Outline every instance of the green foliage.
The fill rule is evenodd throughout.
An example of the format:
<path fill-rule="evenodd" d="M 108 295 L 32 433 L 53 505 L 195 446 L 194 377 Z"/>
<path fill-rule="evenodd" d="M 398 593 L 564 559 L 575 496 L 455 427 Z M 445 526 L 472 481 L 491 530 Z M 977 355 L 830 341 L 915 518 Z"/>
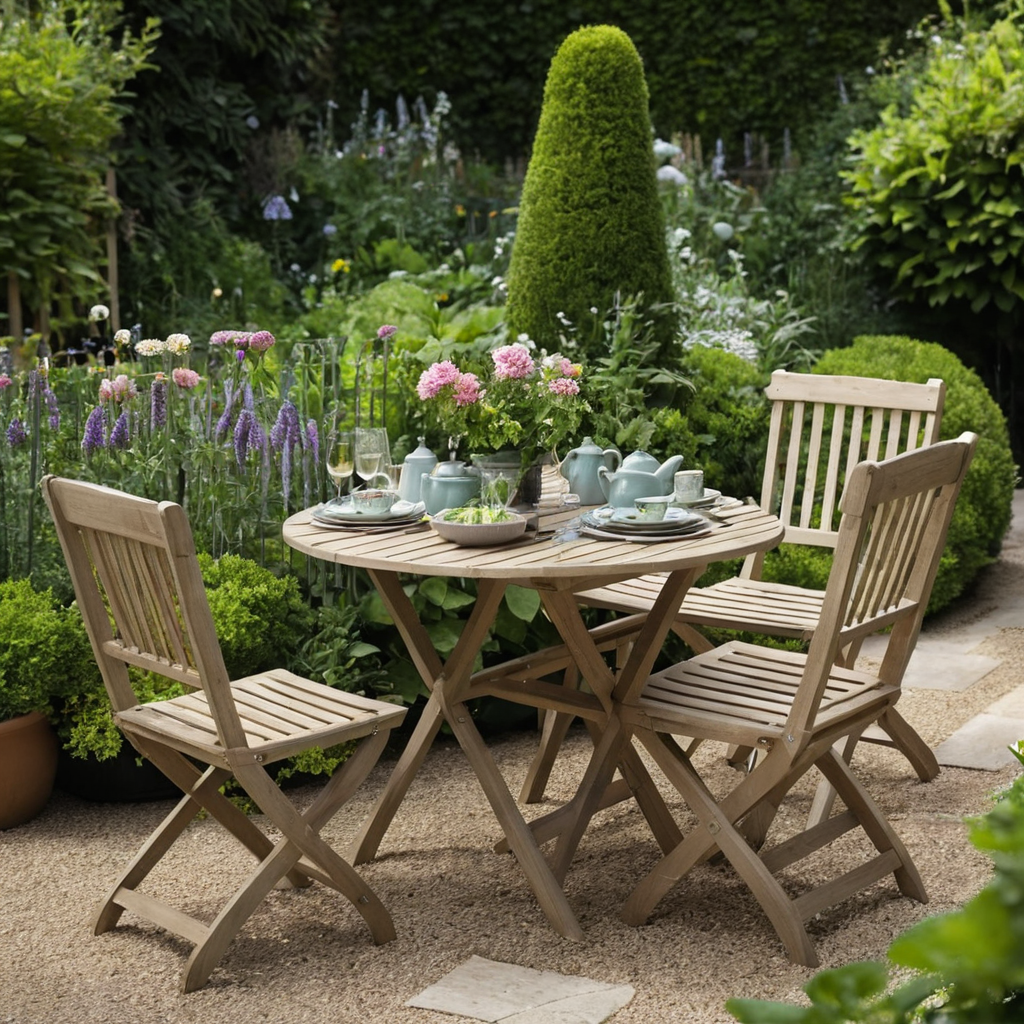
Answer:
<path fill-rule="evenodd" d="M 863 376 L 923 383 L 932 376 L 944 380 L 947 388 L 940 437 L 952 439 L 967 429 L 980 434 L 976 452 L 960 493 L 928 609 L 933 612 L 947 605 L 967 589 L 981 568 L 996 559 L 1009 523 L 1017 471 L 1010 448 L 1005 418 L 976 373 L 964 366 L 956 356 L 939 345 L 900 337 L 865 336 L 857 339 L 850 348 L 828 351 L 814 368 L 814 372 Z"/>
<path fill-rule="evenodd" d="M 35 710 L 53 715 L 54 704 L 99 683 L 99 677 L 86 631 L 76 607 L 62 608 L 55 600 L 51 591 L 36 591 L 28 579 L 0 581 L 0 722 Z"/>
<path fill-rule="evenodd" d="M 607 25 L 581 29 L 565 39 L 551 64 L 531 160 L 523 186 L 518 226 L 508 274 L 507 324 L 512 337 L 524 333 L 545 348 L 555 349 L 561 322 L 567 319 L 587 336 L 598 312 L 612 307 L 617 294 L 642 296 L 646 311 L 656 314 L 655 337 L 663 348 L 672 337 L 674 316 L 663 306 L 672 296 L 662 212 L 657 191 L 643 67 L 632 41 L 620 30 Z"/>
<path fill-rule="evenodd" d="M 401 92 L 414 97 L 427 81 L 459 100 L 452 127 L 464 153 L 480 152 L 492 162 L 522 155 L 528 148 L 542 94 L 542 76 L 558 40 L 581 25 L 605 23 L 620 26 L 634 41 L 644 60 L 653 120 L 663 138 L 678 130 L 726 139 L 738 166 L 743 132 L 760 132 L 777 147 L 787 126 L 796 134 L 823 110 L 840 105 L 836 74 L 846 77 L 875 61 L 880 40 L 902 33 L 935 7 L 931 0 L 897 0 L 893 3 L 844 4 L 823 0 L 788 0 L 780 5 L 738 0 L 725 9 L 699 0 L 681 0 L 668 8 L 658 0 L 537 0 L 527 9 L 514 2 L 482 4 L 472 0 L 383 5 L 369 0 L 348 0 L 338 8 L 333 61 L 342 115 L 354 119 L 361 90 L 368 87 L 375 103 Z M 380 53 L 400 53 L 403 60 L 380 60 Z"/>
<path fill-rule="evenodd" d="M 886 965 L 874 962 L 860 962 L 816 974 L 804 988 L 812 1005 L 804 1007 L 746 999 L 730 999 L 725 1006 L 736 1019 L 747 1024 L 913 1024 L 918 1021 L 939 1024 L 995 1024 L 1020 1020 L 1024 1001 L 1024 777 L 1019 777 L 1002 799 L 983 817 L 970 822 L 972 845 L 993 855 L 994 873 L 989 884 L 960 910 L 923 920 L 896 939 L 887 952 L 892 963 L 917 973 L 892 989 Z"/>
<path fill-rule="evenodd" d="M 759 368 L 725 349 L 695 345 L 684 353 L 682 370 L 693 383 L 693 393 L 688 395 L 683 409 L 654 410 L 655 431 L 652 438 L 652 450 L 664 455 L 683 454 L 685 467 L 703 469 L 708 485 L 736 497 L 759 496 L 767 441 L 770 406 L 763 393 L 768 378 Z"/>
<path fill-rule="evenodd" d="M 290 576 L 278 577 L 253 561 L 234 555 L 225 555 L 217 559 L 200 552 L 199 563 L 228 673 L 233 677 L 240 677 L 280 665 L 295 651 L 299 641 L 309 633 L 314 616 L 300 594 L 296 577 Z"/>
<path fill-rule="evenodd" d="M 117 49 L 110 36 L 119 18 L 120 4 L 111 0 L 80 4 L 64 0 L 31 17 L 8 4 L 0 21 L 0 272 L 17 274 L 24 283 L 25 297 L 34 304 L 49 300 L 60 282 L 66 301 L 73 297 L 88 301 L 100 282 L 105 221 L 116 213 L 117 205 L 106 192 L 104 177 L 110 158 L 110 144 L 122 128 L 124 87 L 142 68 L 157 35 L 150 19 L 141 24 L 137 39 L 125 32 Z"/>
<path fill-rule="evenodd" d="M 1024 34 L 1019 25 L 1020 3 L 1014 3 L 1010 15 L 981 32 L 960 24 L 943 36 L 935 35 L 924 69 L 911 68 L 913 90 L 908 108 L 891 103 L 881 114 L 881 124 L 869 131 L 857 132 L 850 140 L 855 156 L 854 168 L 844 175 L 851 185 L 850 205 L 861 214 L 859 246 L 891 276 L 894 293 L 905 299 L 925 299 L 932 307 L 962 299 L 976 313 L 992 302 L 1005 314 L 1018 309 L 1024 293 Z"/>

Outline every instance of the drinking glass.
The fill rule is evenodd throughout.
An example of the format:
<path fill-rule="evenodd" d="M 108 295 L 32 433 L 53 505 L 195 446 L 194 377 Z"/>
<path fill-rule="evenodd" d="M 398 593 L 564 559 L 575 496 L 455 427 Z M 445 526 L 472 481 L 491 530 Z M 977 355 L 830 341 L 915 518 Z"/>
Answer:
<path fill-rule="evenodd" d="M 355 429 L 355 473 L 367 484 L 381 474 L 391 463 L 389 444 L 386 429 L 377 427 L 359 428 Z"/>
<path fill-rule="evenodd" d="M 335 484 L 338 500 L 348 490 L 354 466 L 354 439 L 352 431 L 332 427 L 327 432 L 325 457 L 327 473 Z"/>

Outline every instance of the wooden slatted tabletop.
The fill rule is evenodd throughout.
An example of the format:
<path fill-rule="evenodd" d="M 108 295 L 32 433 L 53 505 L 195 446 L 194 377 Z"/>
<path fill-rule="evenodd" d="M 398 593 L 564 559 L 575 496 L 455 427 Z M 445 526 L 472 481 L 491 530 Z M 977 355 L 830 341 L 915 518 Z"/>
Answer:
<path fill-rule="evenodd" d="M 540 589 L 576 589 L 581 580 L 628 578 L 738 557 L 754 551 L 770 549 L 780 541 L 784 530 L 777 518 L 750 504 L 715 512 L 728 525 L 714 525 L 709 535 L 655 543 L 607 540 L 585 537 L 568 545 L 553 542 L 549 530 L 572 519 L 575 513 L 560 512 L 540 517 L 540 531 L 528 531 L 521 541 L 493 547 L 462 547 L 441 538 L 427 524 L 391 532 L 361 532 L 321 527 L 311 520 L 311 509 L 292 515 L 283 526 L 284 541 L 296 550 L 319 559 L 363 568 L 416 574 L 504 579 Z"/>

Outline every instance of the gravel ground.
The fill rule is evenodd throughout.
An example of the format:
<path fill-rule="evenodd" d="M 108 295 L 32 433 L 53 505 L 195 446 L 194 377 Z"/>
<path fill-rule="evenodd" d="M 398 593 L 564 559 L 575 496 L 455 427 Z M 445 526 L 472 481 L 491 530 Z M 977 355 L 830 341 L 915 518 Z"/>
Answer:
<path fill-rule="evenodd" d="M 4 1024 L 91 1024 L 95 1022 L 252 1024 L 256 1022 L 382 1022 L 432 1024 L 456 1018 L 403 1003 L 472 955 L 635 987 L 637 996 L 613 1018 L 617 1024 L 730 1022 L 722 1004 L 730 996 L 793 998 L 814 971 L 791 964 L 761 910 L 727 867 L 702 866 L 669 894 L 645 927 L 628 927 L 616 911 L 658 852 L 639 815 L 627 804 L 601 812 L 586 835 L 565 884 L 586 935 L 582 943 L 562 939 L 549 928 L 512 856 L 491 853 L 498 826 L 457 744 L 436 743 L 382 845 L 379 859 L 361 869 L 394 915 L 399 938 L 382 948 L 373 946 L 361 919 L 344 899 L 322 886 L 273 892 L 242 929 L 204 989 L 184 997 L 178 993 L 178 977 L 190 948 L 188 944 L 126 914 L 116 931 L 91 937 L 86 919 L 121 867 L 172 804 L 164 802 L 130 805 L 93 804 L 58 792 L 38 819 L 0 835 L 0 1021 Z M 900 896 L 891 877 L 820 915 L 809 927 L 824 968 L 882 955 L 895 935 L 928 914 L 956 909 L 990 878 L 989 860 L 969 846 L 962 818 L 982 812 L 1016 774 L 1012 767 L 993 773 L 946 767 L 935 781 L 922 785 L 899 754 L 863 744 L 855 759 L 860 774 L 910 849 L 931 897 L 925 907 Z M 206 913 L 228 896 L 250 863 L 218 825 L 206 820 L 194 823 L 154 874 L 151 890 L 193 913 Z M 934 744 L 1024 680 L 1024 629 L 1003 629 L 977 651 L 1003 660 L 999 668 L 965 692 L 906 691 L 900 711 Z M 939 637 L 988 612 L 1008 587 L 1024 587 L 1024 556 L 1017 545 L 988 570 L 972 598 L 925 628 Z M 327 838 L 343 848 L 385 781 L 391 763 L 383 761 L 355 800 L 324 830 Z M 492 749 L 514 792 L 537 742 L 531 732 L 495 742 Z M 572 731 L 551 801 L 567 799 L 590 751 L 583 731 Z M 848 837 L 824 854 L 813 870 L 847 870 L 860 862 L 864 847 Z M 700 754 L 714 782 L 728 783 L 731 770 L 712 749 Z M 784 819 L 799 821 L 810 799 L 810 783 L 784 804 Z M 299 789 L 297 800 L 310 800 L 313 791 Z M 682 822 L 688 811 L 673 803 Z"/>

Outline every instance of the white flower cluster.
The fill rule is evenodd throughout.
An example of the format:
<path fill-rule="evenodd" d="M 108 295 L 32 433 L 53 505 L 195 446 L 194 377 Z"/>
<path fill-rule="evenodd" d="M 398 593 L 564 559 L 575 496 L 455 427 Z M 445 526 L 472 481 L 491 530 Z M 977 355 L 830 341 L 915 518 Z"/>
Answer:
<path fill-rule="evenodd" d="M 136 353 L 146 357 L 155 356 L 163 353 L 167 348 L 166 344 L 163 340 L 155 339 L 144 339 L 135 344 L 135 349 Z"/>

